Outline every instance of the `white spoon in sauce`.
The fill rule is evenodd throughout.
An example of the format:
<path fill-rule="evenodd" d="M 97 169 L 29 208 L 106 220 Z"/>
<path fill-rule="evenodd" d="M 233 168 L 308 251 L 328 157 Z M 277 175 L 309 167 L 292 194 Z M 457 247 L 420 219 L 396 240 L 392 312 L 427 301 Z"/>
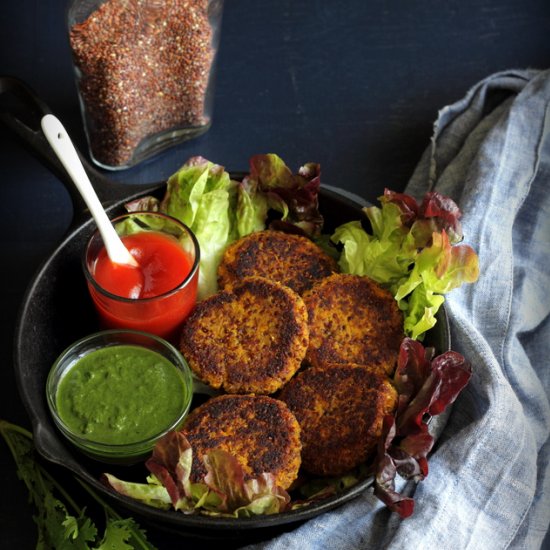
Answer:
<path fill-rule="evenodd" d="M 68 134 L 60 121 L 54 115 L 48 114 L 42 118 L 41 123 L 42 130 L 55 153 L 69 174 L 89 209 L 96 223 L 106 248 L 109 259 L 114 263 L 129 266 L 138 267 L 138 263 L 125 246 L 110 221 L 86 173 L 74 146 Z"/>

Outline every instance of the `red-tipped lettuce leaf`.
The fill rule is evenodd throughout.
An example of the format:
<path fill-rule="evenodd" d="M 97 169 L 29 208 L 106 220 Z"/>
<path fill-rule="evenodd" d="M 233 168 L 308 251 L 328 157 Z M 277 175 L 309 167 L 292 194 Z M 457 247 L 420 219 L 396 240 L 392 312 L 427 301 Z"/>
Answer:
<path fill-rule="evenodd" d="M 246 476 L 242 466 L 235 457 L 223 450 L 212 450 L 204 456 L 204 461 L 207 471 L 204 482 L 208 488 L 216 493 L 220 500 L 218 511 L 228 512 L 238 516 L 246 516 L 262 514 L 277 513 L 285 510 L 290 502 L 290 497 L 286 491 L 277 486 L 275 477 L 269 473 L 265 473 L 255 476 Z"/>
<path fill-rule="evenodd" d="M 379 283 L 393 294 L 404 314 L 404 329 L 406 334 L 415 339 L 422 339 L 424 334 L 435 325 L 437 312 L 443 303 L 445 294 L 465 283 L 475 282 L 479 276 L 478 258 L 472 248 L 466 245 L 454 245 L 463 238 L 459 219 L 461 215 L 459 208 L 453 200 L 436 192 L 427 193 L 420 205 L 412 196 L 385 189 L 383 196 L 379 197 L 380 207 L 372 206 L 363 209 L 371 226 L 367 230 L 360 221 L 352 221 L 337 227 L 331 237 L 332 241 L 342 249 L 338 264 L 343 272 L 369 277 Z"/>
<path fill-rule="evenodd" d="M 434 353 L 434 349 L 430 347 L 425 347 L 419 342 L 410 338 L 404 338 L 401 344 L 398 356 L 398 360 L 396 370 L 394 374 L 394 384 L 399 396 L 398 400 L 397 415 L 401 414 L 410 402 L 413 396 L 417 394 L 426 379 L 429 375 L 431 368 L 431 363 Z"/>
<path fill-rule="evenodd" d="M 276 479 L 271 473 L 265 473 L 255 476 L 247 476 L 236 458 L 222 450 L 212 450 L 204 455 L 203 459 L 207 472 L 202 482 L 194 483 L 190 480 L 192 464 L 192 448 L 182 432 L 170 432 L 158 441 L 151 457 L 147 460 L 145 465 L 152 475 L 147 478 L 147 483 L 133 483 L 120 480 L 108 474 L 104 474 L 105 483 L 118 492 L 153 506 L 165 508 L 171 504 L 174 509 L 187 513 L 193 513 L 198 510 L 209 515 L 228 515 L 234 517 L 247 517 L 262 514 L 278 513 L 287 509 L 290 502 L 290 495 L 276 484 Z"/>
<path fill-rule="evenodd" d="M 395 437 L 396 432 L 395 427 L 394 417 L 390 415 L 386 415 L 383 420 L 383 424 L 382 435 L 379 441 L 374 487 L 374 495 L 378 498 L 392 511 L 397 513 L 403 518 L 409 517 L 414 512 L 414 500 L 409 497 L 404 497 L 395 490 L 395 480 L 397 473 L 397 468 L 393 459 L 387 451 Z"/>
<path fill-rule="evenodd" d="M 460 222 L 461 212 L 457 205 L 452 199 L 437 192 L 427 192 L 424 197 L 419 212 L 420 218 L 435 219 L 439 230 L 444 230 L 450 237 L 452 243 L 459 243 L 463 238 L 462 228 Z"/>
<path fill-rule="evenodd" d="M 418 218 L 419 207 L 417 201 L 411 196 L 407 194 L 395 192 L 386 188 L 383 195 L 379 199 L 382 204 L 391 202 L 399 206 L 401 213 L 401 219 L 404 226 L 411 227 L 412 223 Z"/>
<path fill-rule="evenodd" d="M 250 179 L 257 183 L 259 189 L 266 194 L 270 208 L 279 212 L 281 217 L 273 222 L 273 226 L 279 229 L 289 229 L 295 232 L 297 228 L 310 237 L 316 237 L 320 235 L 323 224 L 323 219 L 318 208 L 318 197 L 320 186 L 320 165 L 313 163 L 304 164 L 295 175 L 276 154 L 254 155 L 250 160 L 250 173 L 244 180 Z"/>
<path fill-rule="evenodd" d="M 423 430 L 422 426 L 425 414 L 434 416 L 444 411 L 447 406 L 453 402 L 468 382 L 471 376 L 471 369 L 461 354 L 452 351 L 448 351 L 432 360 L 430 373 L 406 409 L 397 417 L 397 434 L 402 436 L 417 433 Z"/>
<path fill-rule="evenodd" d="M 146 461 L 145 466 L 158 480 L 167 490 L 175 509 L 179 509 L 182 505 L 189 506 L 187 501 L 192 495 L 190 477 L 192 462 L 192 450 L 190 445 L 186 438 L 180 432 L 174 431 L 167 434 L 157 442 L 153 450 L 152 456 Z"/>
<path fill-rule="evenodd" d="M 432 359 L 432 350 L 424 348 L 421 343 L 405 337 L 401 345 L 394 380 L 397 389 L 401 394 L 397 410 L 394 416 L 389 415 L 384 418 L 382 436 L 378 445 L 374 468 L 375 475 L 374 494 L 391 509 L 405 518 L 412 513 L 414 504 L 412 500 L 398 494 L 395 490 L 395 478 L 397 474 L 406 479 L 420 481 L 428 475 L 428 465 L 427 456 L 433 446 L 434 441 L 425 419 L 442 413 L 448 405 L 452 404 L 471 378 L 471 368 L 462 355 L 453 351 L 446 352 Z"/>
<path fill-rule="evenodd" d="M 454 351 L 449 351 L 436 357 L 432 362 L 432 369 L 437 373 L 441 380 L 438 393 L 432 401 L 427 412 L 430 416 L 435 416 L 441 414 L 445 410 L 447 406 L 455 401 L 459 394 L 469 381 L 472 374 L 471 368 L 462 355 Z"/>
<path fill-rule="evenodd" d="M 231 511 L 249 503 L 245 488 L 245 476 L 243 468 L 232 455 L 222 450 L 215 450 L 209 453 L 204 458 L 205 465 L 207 469 L 207 474 L 204 480 L 206 484 L 220 496 L 221 500 L 221 509 L 225 511 Z"/>

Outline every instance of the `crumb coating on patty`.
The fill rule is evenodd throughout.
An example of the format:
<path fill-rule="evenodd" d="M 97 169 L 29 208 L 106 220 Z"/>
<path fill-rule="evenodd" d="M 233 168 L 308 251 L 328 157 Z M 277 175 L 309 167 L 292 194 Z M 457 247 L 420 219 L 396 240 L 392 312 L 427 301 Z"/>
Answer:
<path fill-rule="evenodd" d="M 367 277 L 348 274 L 335 274 L 322 280 L 303 295 L 308 311 L 310 335 L 306 361 L 313 366 L 322 366 L 327 363 L 356 363 L 366 365 L 377 365 L 389 373 L 394 372 L 401 342 L 404 336 L 403 317 L 392 294 Z"/>
<path fill-rule="evenodd" d="M 303 469 L 311 474 L 322 476 L 336 476 L 344 474 L 365 461 L 373 451 L 381 435 L 383 418 L 387 414 L 392 414 L 397 402 L 397 392 L 387 378 L 377 370 L 362 365 L 350 364 L 337 364 L 320 368 L 311 367 L 299 373 L 284 387 L 279 396 L 296 416 L 301 427 L 302 455 Z"/>
<path fill-rule="evenodd" d="M 306 306 L 300 296 L 290 289 L 280 284 L 261 277 L 250 277 L 235 286 L 222 291 L 198 303 L 184 324 L 180 341 L 180 350 L 197 376 L 205 383 L 216 389 L 222 389 L 229 393 L 243 393 L 270 394 L 275 392 L 291 378 L 299 368 L 307 350 L 309 335 Z"/>
<path fill-rule="evenodd" d="M 186 420 L 182 432 L 188 440 L 193 450 L 193 467 L 191 476 L 194 481 L 199 481 L 205 476 L 206 470 L 201 457 L 207 452 L 214 449 L 221 449 L 233 455 L 243 467 L 247 476 L 254 476 L 264 473 L 274 474 L 278 485 L 287 490 L 297 477 L 301 462 L 300 427 L 294 415 L 283 402 L 267 396 L 239 395 L 223 395 L 209 400 L 192 411 Z"/>
<path fill-rule="evenodd" d="M 291 288 L 300 295 L 319 280 L 339 270 L 338 263 L 307 237 L 275 230 L 265 230 L 250 234 L 229 245 L 225 252 L 218 268 L 218 284 L 221 289 L 248 276 L 262 276 L 281 283 Z"/>

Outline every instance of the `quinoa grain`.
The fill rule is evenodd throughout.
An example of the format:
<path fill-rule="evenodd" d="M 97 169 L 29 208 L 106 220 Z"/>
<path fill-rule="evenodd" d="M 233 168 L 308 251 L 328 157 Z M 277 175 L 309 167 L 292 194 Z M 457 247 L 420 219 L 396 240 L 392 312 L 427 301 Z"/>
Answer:
<path fill-rule="evenodd" d="M 84 21 L 70 28 L 70 43 L 77 69 L 79 90 L 84 105 L 87 128 L 92 154 L 100 164 L 115 167 L 130 164 L 137 146 L 147 137 L 182 128 L 208 128 L 210 121 L 205 109 L 205 99 L 215 51 L 212 44 L 213 30 L 208 17 L 209 0 L 107 0 Z"/>

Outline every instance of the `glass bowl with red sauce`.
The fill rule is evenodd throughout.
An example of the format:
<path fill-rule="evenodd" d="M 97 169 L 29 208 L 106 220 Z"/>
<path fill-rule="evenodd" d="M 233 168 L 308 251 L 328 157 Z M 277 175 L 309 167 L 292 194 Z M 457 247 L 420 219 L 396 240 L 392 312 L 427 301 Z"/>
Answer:
<path fill-rule="evenodd" d="M 199 244 L 193 232 L 182 222 L 165 214 L 154 212 L 132 212 L 113 219 L 112 223 L 127 248 L 137 261 L 139 267 L 117 264 L 110 261 L 100 234 L 96 230 L 89 240 L 83 256 L 83 268 L 91 298 L 98 314 L 101 327 L 105 329 L 129 329 L 147 332 L 173 342 L 177 339 L 180 326 L 196 304 L 200 255 Z"/>

